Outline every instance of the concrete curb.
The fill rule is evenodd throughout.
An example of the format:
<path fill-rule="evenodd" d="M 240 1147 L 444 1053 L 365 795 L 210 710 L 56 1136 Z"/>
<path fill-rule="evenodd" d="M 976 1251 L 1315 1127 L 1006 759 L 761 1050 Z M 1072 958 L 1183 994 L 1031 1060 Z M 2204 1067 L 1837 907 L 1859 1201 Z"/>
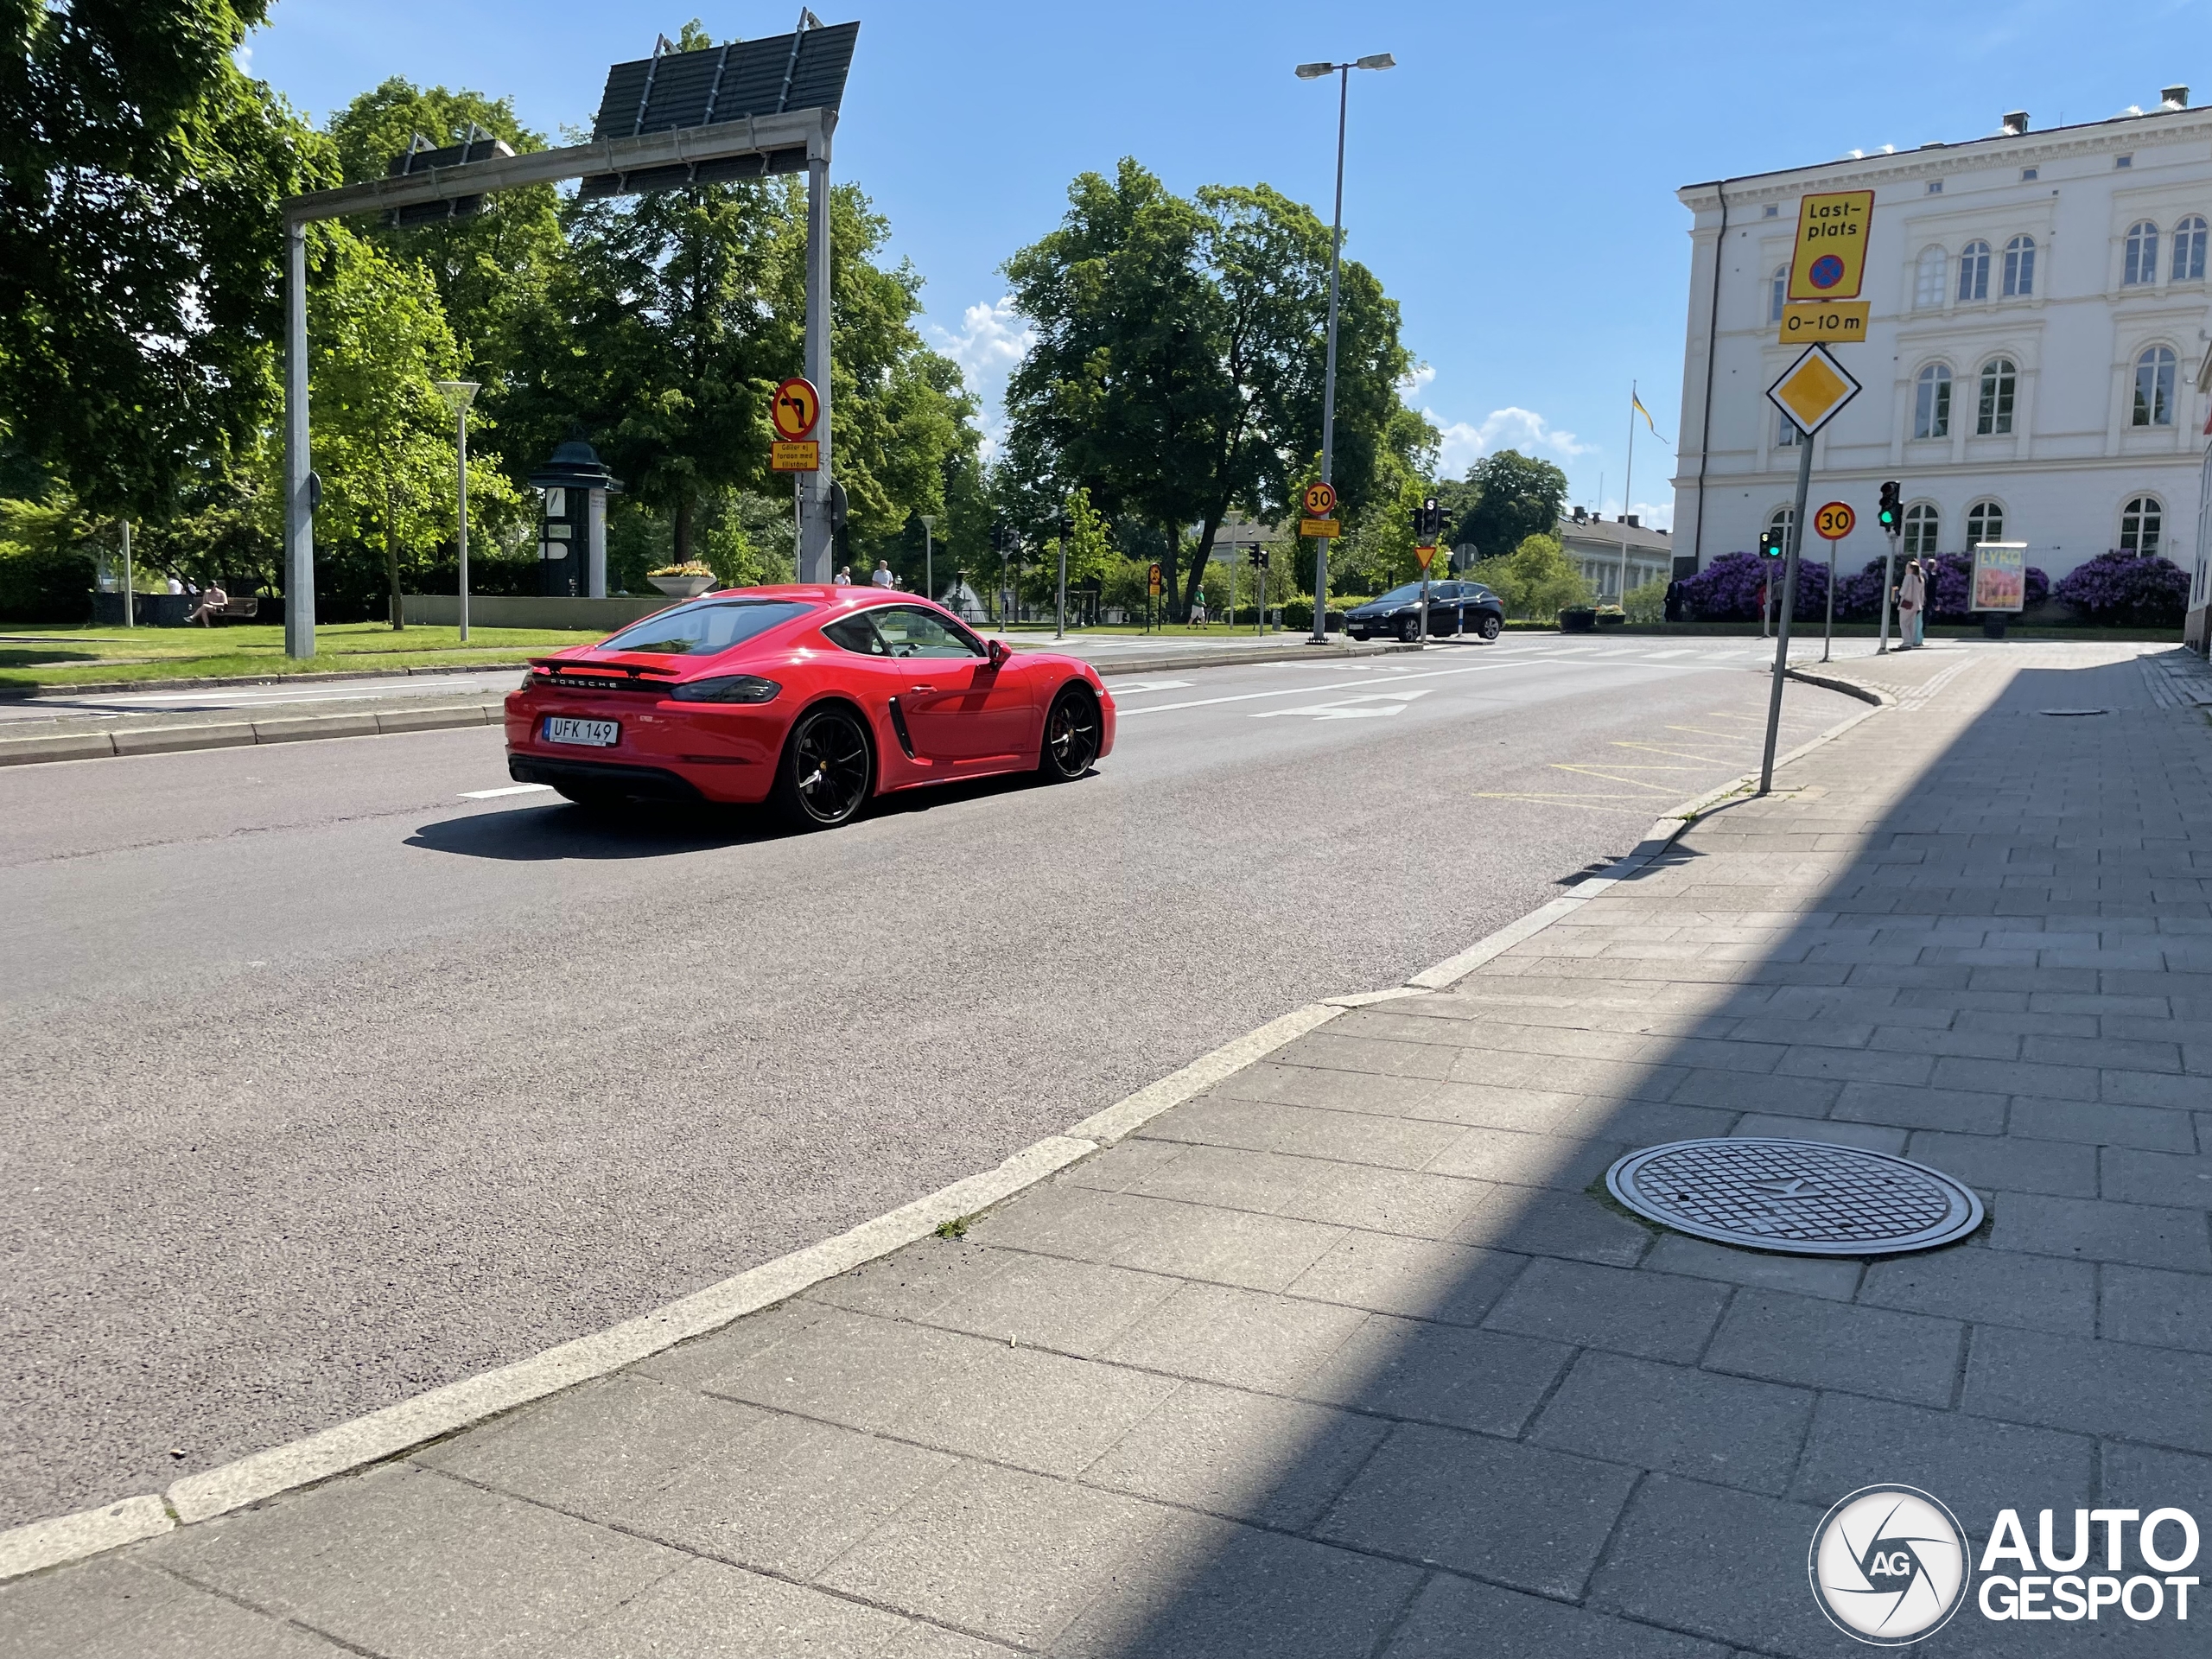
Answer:
<path fill-rule="evenodd" d="M 1117 660 L 1090 664 L 1102 677 L 1174 670 L 1258 664 L 1293 661 L 1324 663 L 1344 658 L 1417 653 L 1426 648 L 1421 644 L 1390 643 L 1360 643 L 1319 648 L 1306 644 L 1249 648 L 1236 652 L 1165 653 L 1132 661 Z"/>
<path fill-rule="evenodd" d="M 1349 1009 L 1444 989 L 1504 950 L 1548 927 L 1661 856 L 1704 810 L 1757 781 L 1750 772 L 1661 816 L 1632 851 L 1574 889 L 1396 987 L 1332 998 L 1283 1014 L 1057 1135 L 1014 1153 L 994 1169 L 970 1176 L 842 1234 L 747 1271 L 613 1327 L 175 1483 L 162 1496 L 143 1495 L 0 1533 L 0 1581 L 79 1560 L 372 1465 L 721 1327 L 925 1236 L 941 1224 L 982 1211 L 1126 1137 L 1147 1122 Z M 1815 750 L 1890 705 L 1879 702 L 1778 758 L 1778 766 Z"/>
<path fill-rule="evenodd" d="M 197 690 L 302 683 L 325 684 L 336 682 L 500 671 L 527 667 L 531 658 L 527 655 L 485 662 L 387 668 L 308 671 L 295 674 L 162 678 L 50 683 L 33 686 L 0 685 L 0 701 L 36 701 L 143 690 Z M 559 647 L 539 647 L 533 655 L 543 655 Z"/>
<path fill-rule="evenodd" d="M 1895 706 L 1898 699 L 1882 689 L 1864 684 L 1842 676 L 1793 666 L 1785 671 L 1788 677 L 1853 697 L 1882 707 Z"/>
<path fill-rule="evenodd" d="M 346 737 L 397 734 L 499 723 L 503 718 L 504 696 L 498 699 L 317 714 L 273 714 L 257 717 L 181 724 L 126 727 L 92 733 L 0 736 L 0 766 Z"/>

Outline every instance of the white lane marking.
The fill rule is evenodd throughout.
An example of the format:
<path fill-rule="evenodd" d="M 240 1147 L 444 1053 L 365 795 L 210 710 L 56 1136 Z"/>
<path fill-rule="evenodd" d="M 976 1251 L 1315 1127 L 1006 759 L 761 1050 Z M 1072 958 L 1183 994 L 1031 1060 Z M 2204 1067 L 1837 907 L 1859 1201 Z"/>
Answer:
<path fill-rule="evenodd" d="M 1176 689 L 1187 689 L 1192 683 L 1178 679 L 1140 681 L 1135 683 L 1108 688 L 1114 693 L 1117 703 L 1122 696 L 1135 696 Z"/>
<path fill-rule="evenodd" d="M 1665 661 L 1699 654 L 1695 648 L 1682 648 L 1672 650 L 1649 652 L 1645 655 L 1644 661 Z"/>
<path fill-rule="evenodd" d="M 527 783 L 462 793 L 460 798 L 478 800 L 518 795 L 527 793 L 550 791 L 551 785 L 535 783 Z"/>
<path fill-rule="evenodd" d="M 1146 715 L 1293 695 L 1305 695 L 1343 690 L 1354 690 L 1372 685 L 1372 680 L 1350 680 L 1325 684 L 1279 688 L 1268 690 L 1194 700 L 1122 711 L 1122 718 L 1132 718 Z M 1430 678 L 1452 677 L 1513 666 L 1540 667 L 1548 665 L 1542 662 L 1510 663 L 1495 661 L 1463 667 L 1433 671 L 1407 677 Z"/>
<path fill-rule="evenodd" d="M 1393 715 L 1402 712 L 1411 700 L 1427 694 L 1435 688 L 1423 688 L 1378 693 L 1338 700 L 1334 702 L 1269 711 L 1255 711 L 1247 717 L 1260 718 L 1306 715 L 1319 719 L 1363 718 Z"/>

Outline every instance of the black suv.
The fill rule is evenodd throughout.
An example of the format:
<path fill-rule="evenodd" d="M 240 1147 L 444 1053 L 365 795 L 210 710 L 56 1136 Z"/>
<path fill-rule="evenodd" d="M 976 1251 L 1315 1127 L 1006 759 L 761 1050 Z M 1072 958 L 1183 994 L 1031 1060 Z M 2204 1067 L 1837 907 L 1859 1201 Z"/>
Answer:
<path fill-rule="evenodd" d="M 1428 635 L 1440 638 L 1471 632 L 1485 640 L 1495 639 L 1503 629 L 1503 607 L 1495 594 L 1479 582 L 1444 580 L 1428 583 Z M 1405 584 L 1350 611 L 1345 617 L 1346 632 L 1356 640 L 1391 633 L 1409 642 L 1421 637 L 1421 583 Z"/>

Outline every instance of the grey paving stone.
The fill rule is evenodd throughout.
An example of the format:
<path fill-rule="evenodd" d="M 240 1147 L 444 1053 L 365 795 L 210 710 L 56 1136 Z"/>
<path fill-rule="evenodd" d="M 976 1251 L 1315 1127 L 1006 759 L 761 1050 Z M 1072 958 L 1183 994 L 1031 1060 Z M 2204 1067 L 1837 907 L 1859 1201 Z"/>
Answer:
<path fill-rule="evenodd" d="M 1385 1234 L 1354 1231 L 1344 1234 L 1330 1251 L 1289 1285 L 1289 1294 L 1421 1319 L 1470 1325 L 1479 1323 L 1529 1259 L 1436 1240 L 1408 1238 Z"/>
<path fill-rule="evenodd" d="M 1910 1484 L 1936 1495 L 1970 1528 L 1986 1528 L 1999 1509 L 2034 1503 L 2058 1508 L 2089 1504 L 2094 1491 L 2095 1441 L 2086 1436 L 1997 1422 L 1955 1411 L 1939 1411 L 1834 1393 L 1821 1395 L 1804 1452 L 1787 1495 L 1824 1510 L 1860 1486 L 1887 1483 Z"/>
<path fill-rule="evenodd" d="M 1160 1308 L 1125 1332 L 1107 1351 L 1108 1359 L 1191 1377 L 1271 1392 L 1291 1392 L 1371 1317 L 1359 1310 L 1211 1285 L 1186 1283 Z"/>
<path fill-rule="evenodd" d="M 1284 1198 L 1284 1212 L 1306 1220 L 1422 1238 L 1446 1238 L 1491 1206 L 1499 1191 L 1490 1184 L 1418 1172 L 1317 1160 L 1303 1160 L 1310 1177 L 1295 1194 Z"/>
<path fill-rule="evenodd" d="M 1806 1553 L 1823 1509 L 1660 1474 L 1643 1481 L 1589 1588 L 1590 1606 L 1793 1659 L 1839 1659 L 1866 1650 L 1828 1624 L 1807 1587 Z"/>
<path fill-rule="evenodd" d="M 2098 1194 L 2095 1150 L 2072 1141 L 2034 1140 L 2018 1133 L 1993 1136 L 1922 1130 L 1913 1134 L 1907 1150 L 1910 1158 L 1940 1169 L 1974 1187 L 2092 1198 Z"/>
<path fill-rule="evenodd" d="M 2109 1263 L 2101 1269 L 2101 1323 L 2096 1333 L 2113 1340 L 2212 1353 L 2212 1275 L 2165 1272 Z"/>
<path fill-rule="evenodd" d="M 1122 1202 L 1143 1205 L 1136 1224 L 1122 1234 L 1103 1254 L 1114 1265 L 1154 1273 L 1277 1292 L 1329 1250 L 1344 1233 L 1342 1229 L 1252 1211 L 1124 1195 Z"/>
<path fill-rule="evenodd" d="M 1082 1471 L 1084 1481 L 1157 1500 L 1300 1531 L 1310 1528 L 1388 1433 L 1386 1421 L 1305 1402 L 1193 1382 L 1185 1384 Z"/>
<path fill-rule="evenodd" d="M 1353 1071 L 1338 1071 L 1267 1061 L 1244 1069 L 1222 1082 L 1202 1098 L 1250 1100 L 1382 1116 L 1421 1115 L 1417 1109 L 1442 1086 L 1437 1082 Z"/>
<path fill-rule="evenodd" d="M 2087 1337 L 2096 1333 L 2095 1269 L 2088 1262 L 2007 1251 L 1961 1246 L 1873 1262 L 1868 1265 L 1857 1300 L 1865 1304 L 1969 1321 L 2003 1324 Z"/>
<path fill-rule="evenodd" d="M 1828 1116 L 1839 1121 L 1884 1123 L 1908 1128 L 1929 1128 L 1992 1135 L 2005 1132 L 2007 1101 L 2005 1095 L 1928 1087 L 1911 1088 L 1853 1081 L 1846 1084 Z"/>
<path fill-rule="evenodd" d="M 951 1286 L 917 1319 L 945 1329 L 1086 1357 L 1098 1354 L 1125 1330 L 1165 1301 L 1177 1289 L 1178 1280 L 1116 1266 L 1000 1249 L 986 1251 L 982 1268 Z"/>
<path fill-rule="evenodd" d="M 1950 1404 L 1963 1331 L 1957 1322 L 1746 1287 L 1738 1293 L 1705 1355 L 1707 1367 L 1779 1382 L 1834 1389 L 1936 1406 Z"/>
<path fill-rule="evenodd" d="M 971 1338 L 899 1321 L 825 1307 L 812 1322 L 753 1352 L 741 1349 L 730 1359 L 704 1343 L 680 1365 L 657 1360 L 647 1374 L 724 1397 L 880 1433 L 890 1427 L 912 1396 L 942 1386 L 956 1373 L 960 1358 L 975 1346 Z"/>
<path fill-rule="evenodd" d="M 165 1535 L 143 1547 L 138 1559 L 372 1651 L 446 1659 L 549 1645 L 678 1569 L 689 1558 L 676 1551 L 402 1464 Z"/>
<path fill-rule="evenodd" d="M 1456 1230 L 1459 1242 L 1496 1247 L 1518 1253 L 1630 1266 L 1642 1258 L 1658 1233 L 1656 1229 L 1627 1217 L 1586 1193 L 1523 1191 L 1500 1199 Z"/>
<path fill-rule="evenodd" d="M 1701 1069 L 1690 1071 L 1669 1096 L 1671 1103 L 1714 1109 L 1812 1118 L 1826 1117 L 1842 1092 L 1843 1084 L 1837 1079 L 1799 1077 L 1787 1078 Z"/>
<path fill-rule="evenodd" d="M 1085 1465 L 1174 1391 L 1173 1380 L 1122 1367 L 963 1336 L 945 1369 L 932 1368 L 928 1386 L 911 1393 L 888 1425 L 888 1433 L 930 1446 L 1048 1473 L 1071 1473 Z"/>
<path fill-rule="evenodd" d="M 550 1650 L 547 1659 L 723 1659 L 734 1653 L 772 1655 L 777 1659 L 994 1659 L 1015 1650 L 860 1605 L 856 1602 L 715 1562 L 693 1561 Z"/>
<path fill-rule="evenodd" d="M 1979 1414 L 2199 1452 L 2212 1452 L 2212 1357 L 2108 1341 L 2092 1341 L 1997 1327 L 1977 1329 L 1969 1357 L 1962 1408 Z"/>
<path fill-rule="evenodd" d="M 1428 1172 L 1521 1187 L 1546 1187 L 1580 1192 L 1628 1148 L 1624 1144 L 1478 1128 L 1468 1130 L 1427 1164 Z"/>
<path fill-rule="evenodd" d="M 1741 1249 L 1679 1234 L 1663 1234 L 1643 1262 L 1650 1269 L 1738 1284 L 1754 1285 L 1844 1301 L 1853 1299 L 1863 1267 L 1858 1260 L 1805 1257 Z"/>
<path fill-rule="evenodd" d="M 1188 1155 L 1187 1148 L 1134 1136 L 1073 1166 L 1054 1179 L 1058 1185 L 1090 1187 L 1103 1191 L 1125 1191 L 1142 1185 L 1147 1177 Z"/>
<path fill-rule="evenodd" d="M 1467 1132 L 1459 1125 L 1433 1121 L 1233 1100 L 1211 1096 L 1175 1110 L 1152 1123 L 1144 1133 L 1150 1138 L 1194 1142 L 1411 1169 L 1421 1168 Z"/>
<path fill-rule="evenodd" d="M 1420 1568 L 1205 1516 L 1180 1516 L 1154 1534 L 1109 1595 L 1102 1595 L 1053 1645 L 1052 1653 L 1072 1659 L 1180 1659 L 1200 1655 L 1220 1659 L 1331 1659 L 1371 1651 L 1402 1611 L 1424 1577 Z"/>
<path fill-rule="evenodd" d="M 1697 1639 L 1464 1579 L 1438 1575 L 1424 1588 L 1410 1615 L 1384 1653 L 1384 1659 L 1728 1659 L 1727 1649 Z"/>
<path fill-rule="evenodd" d="M 347 1651 L 308 1631 L 120 1557 L 111 1555 L 0 1586 L 0 1653 L 32 1659 L 336 1659 Z"/>
<path fill-rule="evenodd" d="M 2145 1512 L 2157 1508 L 2178 1507 L 2189 1510 L 2202 1525 L 2204 1517 L 2212 1512 L 2212 1458 L 2109 1440 L 2101 1446 L 2100 1501 L 2108 1506 L 2137 1508 Z M 2171 1534 L 2161 1529 L 2161 1546 L 2168 1550 L 2174 1548 Z"/>
<path fill-rule="evenodd" d="M 1531 1441 L 1607 1460 L 1778 1494 L 1787 1485 L 1813 1410 L 1815 1395 L 1807 1390 L 1720 1376 L 1711 1372 L 1593 1351 L 1582 1354 L 1529 1433 Z"/>
<path fill-rule="evenodd" d="M 1921 1026 L 1882 1028 L 1874 1034 L 1871 1048 L 1902 1058 L 1950 1055 L 1993 1059 L 2009 1059 L 2018 1058 L 2022 1039 L 2017 1033 L 1964 1023 L 1972 1019 L 2000 1020 L 2008 1024 L 2025 1018 L 2018 1015 L 1977 1015 L 1962 1011 L 1956 1024 L 1948 1028 Z M 1922 1081 L 1926 1076 L 1924 1071 L 1917 1077 L 1891 1077 L 1872 1079 L 1885 1081 Z"/>
<path fill-rule="evenodd" d="M 956 1466 L 950 1455 L 680 1389 L 624 1373 L 547 1402 L 420 1453 L 417 1461 L 471 1481 L 697 1553 L 798 1577 L 817 1572 L 909 1497 Z"/>
<path fill-rule="evenodd" d="M 1436 1563 L 1512 1586 L 1555 1596 L 1578 1597 L 1635 1482 L 1632 1472 L 1621 1467 L 1533 1447 L 1435 1428 L 1408 1425 L 1396 1430 L 1320 1524 L 1320 1536 L 1347 1545 Z"/>
<path fill-rule="evenodd" d="M 2183 1156 L 2121 1147 L 2109 1147 L 2102 1150 L 2103 1197 L 2123 1202 L 2176 1206 L 2202 1210 L 2212 1208 L 2212 1156 Z"/>
<path fill-rule="evenodd" d="M 1339 1349 L 1301 1382 L 1298 1389 L 1309 1399 L 1371 1413 L 1506 1436 L 1520 1433 L 1572 1356 L 1572 1350 L 1555 1344 L 1457 1326 L 1437 1325 L 1374 1314 Z"/>
<path fill-rule="evenodd" d="M 1151 1535 L 1178 1512 L 1141 1500 L 1023 1472 L 970 1463 L 940 1482 L 819 1575 L 817 1583 L 877 1605 L 1021 1646 L 1046 1646 L 1102 1592 L 1126 1586 L 1128 1567 Z"/>
<path fill-rule="evenodd" d="M 1848 1049 L 1806 1046 L 1791 1049 L 1783 1058 L 1777 1070 L 1781 1075 L 1916 1085 L 1928 1082 L 1936 1061 L 1926 1050 L 1899 1052 L 1885 1047 Z"/>
<path fill-rule="evenodd" d="M 2107 1103 L 2174 1109 L 2190 1109 L 2201 1107 L 2205 1096 L 2205 1079 L 2200 1075 L 2182 1076 L 2145 1071 L 2108 1070 L 2102 1072 L 2100 1098 Z"/>
<path fill-rule="evenodd" d="M 1995 1223 L 1989 1241 L 1994 1249 L 2200 1272 L 2212 1271 L 2212 1243 L 2208 1243 L 2202 1211 L 2028 1194 L 1999 1193 L 1991 1203 Z"/>
<path fill-rule="evenodd" d="M 802 1300 L 893 1318 L 918 1318 L 953 1289 L 991 1274 L 1001 1259 L 976 1244 L 931 1237 L 809 1288 Z"/>
<path fill-rule="evenodd" d="M 2024 1096 L 2012 1100 L 2008 1126 L 2013 1134 L 2038 1138 L 2071 1141 L 2096 1145 L 2120 1145 L 2185 1154 L 2197 1149 L 2197 1142 L 2188 1114 L 2163 1109 L 2045 1100 Z"/>
<path fill-rule="evenodd" d="M 1438 1079 L 1449 1075 L 1457 1051 L 1442 1046 L 1337 1035 L 1325 1029 L 1306 1035 L 1274 1052 L 1274 1061 L 1284 1065 L 1362 1072 L 1373 1075 Z"/>
<path fill-rule="evenodd" d="M 2027 1060 L 2065 1065 L 2177 1073 L 2183 1070 L 2180 1043 L 2177 1040 L 2157 1041 L 2126 1039 L 2110 1035 L 2087 1038 L 2053 1034 L 2027 1036 L 2022 1055 Z"/>
<path fill-rule="evenodd" d="M 1883 1125 L 1840 1122 L 1826 1120 L 1746 1113 L 1728 1132 L 1732 1135 L 1806 1140 L 1901 1154 L 1908 1138 L 1908 1131 Z"/>
<path fill-rule="evenodd" d="M 1710 1280 L 1670 1275 L 1647 1268 L 1632 1270 L 1540 1258 L 1531 1262 L 1485 1321 L 1487 1328 L 1681 1363 L 1695 1361 L 1729 1297 L 1729 1291 Z"/>
<path fill-rule="evenodd" d="M 1454 1082 L 1478 1083 L 1622 1098 L 1669 1099 L 1683 1076 L 1683 1069 L 1637 1061 L 1473 1051 L 1460 1052 L 1447 1077 Z"/>

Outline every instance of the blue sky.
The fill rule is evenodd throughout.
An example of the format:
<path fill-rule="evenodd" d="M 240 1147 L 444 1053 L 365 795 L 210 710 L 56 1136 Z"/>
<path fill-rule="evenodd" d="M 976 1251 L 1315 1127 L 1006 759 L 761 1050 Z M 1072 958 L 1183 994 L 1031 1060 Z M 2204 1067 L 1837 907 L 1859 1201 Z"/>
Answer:
<path fill-rule="evenodd" d="M 1058 219 L 1071 177 L 1133 154 L 1176 188 L 1263 180 L 1326 211 L 1333 167 L 1334 84 L 1296 81 L 1296 61 L 1391 51 L 1399 68 L 1354 76 L 1346 177 L 1346 245 L 1403 304 L 1406 341 L 1424 367 L 1412 398 L 1443 428 L 1454 473 L 1489 448 L 1516 445 L 1564 466 L 1576 500 L 1621 510 L 1630 380 L 1671 442 L 1681 386 L 1688 222 L 1673 192 L 1683 183 L 1993 131 L 2002 111 L 2025 107 L 2037 128 L 2110 116 L 2181 81 L 2212 102 L 2212 0 L 1777 7 L 1741 3 L 1402 4 L 1368 10 L 1301 0 L 1070 4 L 815 0 L 825 20 L 863 23 L 836 143 L 836 174 L 862 184 L 893 222 L 895 248 L 925 275 L 930 338 L 961 360 L 992 410 L 1020 339 L 997 266 Z M 787 31 L 796 0 L 673 0 L 667 9 L 519 0 L 276 0 L 270 25 L 252 39 L 250 66 L 316 118 L 389 75 L 513 96 L 524 120 L 544 130 L 589 122 L 609 62 L 641 56 L 695 15 L 717 39 Z M 1672 453 L 1638 432 L 1631 506 L 1669 523 Z"/>

